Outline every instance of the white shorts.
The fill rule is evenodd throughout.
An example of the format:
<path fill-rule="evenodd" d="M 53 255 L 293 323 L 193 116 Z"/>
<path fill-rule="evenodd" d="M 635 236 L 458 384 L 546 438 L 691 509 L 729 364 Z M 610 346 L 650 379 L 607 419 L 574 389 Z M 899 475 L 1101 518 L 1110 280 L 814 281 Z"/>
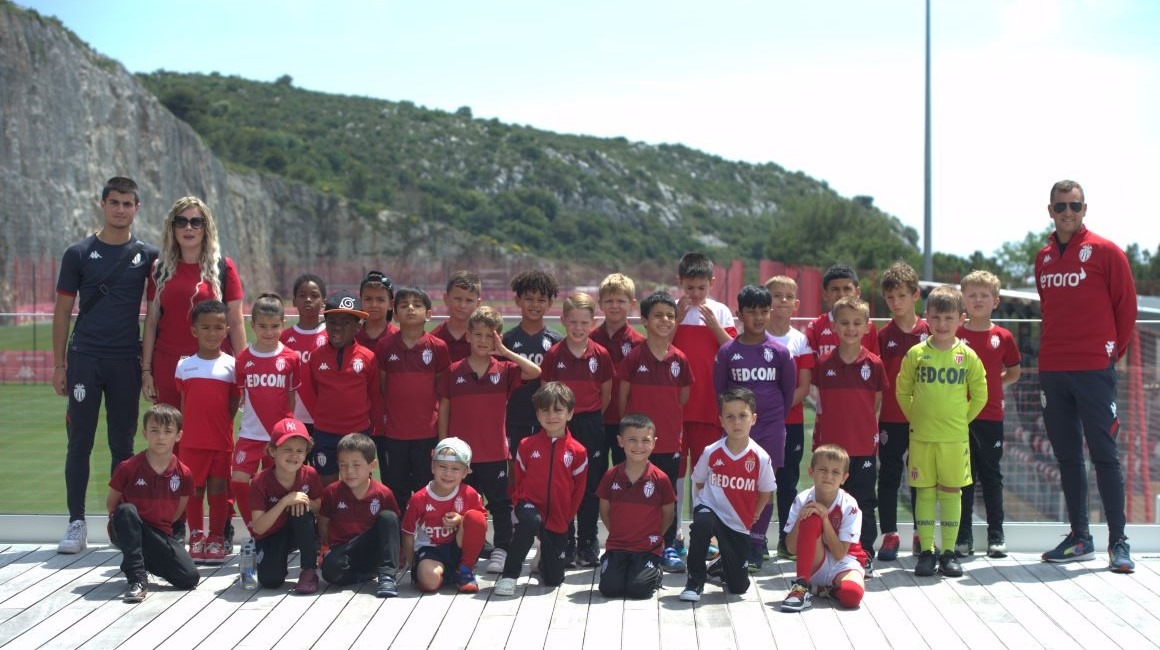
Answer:
<path fill-rule="evenodd" d="M 856 557 L 848 554 L 840 560 L 836 560 L 831 554 L 827 552 L 822 563 L 810 578 L 810 585 L 817 587 L 828 587 L 833 586 L 834 580 L 840 575 L 849 571 L 855 571 L 864 578 L 865 573 L 864 569 Z"/>

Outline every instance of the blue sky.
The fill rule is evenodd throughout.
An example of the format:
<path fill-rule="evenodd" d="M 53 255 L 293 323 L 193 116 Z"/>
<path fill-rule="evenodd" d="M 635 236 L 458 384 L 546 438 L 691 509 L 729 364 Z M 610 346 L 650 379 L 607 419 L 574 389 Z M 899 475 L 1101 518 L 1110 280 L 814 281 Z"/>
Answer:
<path fill-rule="evenodd" d="M 400 100 L 451 111 L 469 105 L 476 116 L 552 130 L 658 143 L 679 142 L 726 158 L 779 164 L 824 180 L 843 195 L 870 194 L 878 206 L 923 232 L 923 1 L 865 0 L 671 2 L 590 0 L 584 3 L 513 0 L 503 2 L 243 1 L 17 0 L 61 21 L 101 53 L 120 61 L 131 71 L 213 72 L 269 81 L 288 73 L 299 88 Z M 1050 225 L 1046 210 L 1050 185 L 1061 177 L 1079 180 L 1087 189 L 1089 227 L 1123 246 L 1135 242 L 1154 253 L 1160 241 L 1160 214 L 1152 185 L 1160 173 L 1160 2 L 1149 0 L 932 0 L 934 250 L 966 255 L 995 248 Z"/>

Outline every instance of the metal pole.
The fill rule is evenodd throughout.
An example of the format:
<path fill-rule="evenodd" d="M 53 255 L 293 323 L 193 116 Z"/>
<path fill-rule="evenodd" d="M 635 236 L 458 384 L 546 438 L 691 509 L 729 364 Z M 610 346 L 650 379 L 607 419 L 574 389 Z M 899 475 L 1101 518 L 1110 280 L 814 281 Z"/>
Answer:
<path fill-rule="evenodd" d="M 924 236 L 923 259 L 923 278 L 928 281 L 933 281 L 932 241 L 931 175 L 931 87 L 930 72 L 931 68 L 930 55 L 930 0 L 926 0 L 925 45 L 925 128 L 924 151 Z"/>

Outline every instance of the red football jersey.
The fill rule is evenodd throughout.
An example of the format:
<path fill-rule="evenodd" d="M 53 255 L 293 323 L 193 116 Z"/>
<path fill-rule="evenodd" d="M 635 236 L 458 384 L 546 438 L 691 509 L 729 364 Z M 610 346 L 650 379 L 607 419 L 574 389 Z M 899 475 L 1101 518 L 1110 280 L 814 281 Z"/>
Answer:
<path fill-rule="evenodd" d="M 441 497 L 433 492 L 430 483 L 411 496 L 401 526 L 402 535 L 414 535 L 414 548 L 417 552 L 422 547 L 443 545 L 454 542 L 456 531 L 444 528 L 443 519 L 447 513 L 454 512 L 461 514 L 472 510 L 487 513 L 481 498 L 475 489 L 463 482 L 451 495 Z"/>
<path fill-rule="evenodd" d="M 446 343 L 426 332 L 413 347 L 408 348 L 403 340 L 403 336 L 400 332 L 391 335 L 382 340 L 376 353 L 379 370 L 383 373 L 382 377 L 387 419 L 385 436 L 397 440 L 418 440 L 437 437 L 438 400 L 436 393 L 436 376 L 449 368 L 450 362 Z"/>
<path fill-rule="evenodd" d="M 242 396 L 242 414 L 239 429 L 239 438 L 269 442 L 269 433 L 277 422 L 283 419 L 293 417 L 293 411 L 290 407 L 290 396 L 296 392 L 300 374 L 300 358 L 298 353 L 279 343 L 276 351 L 268 353 L 259 352 L 248 346 L 238 357 L 236 363 L 236 381 Z"/>
<path fill-rule="evenodd" d="M 976 419 L 987 421 L 1000 421 L 1004 419 L 1005 406 L 1002 382 L 1002 374 L 1005 368 L 1017 366 L 1021 363 L 1021 355 L 1013 336 L 1008 330 L 997 325 L 993 325 L 988 331 L 974 331 L 962 326 L 957 330 L 957 336 L 976 352 L 983 364 L 986 374 L 988 393 L 987 403 Z"/>
<path fill-rule="evenodd" d="M 385 400 L 381 391 L 371 396 L 370 415 L 371 423 L 371 435 L 375 437 L 382 437 L 386 435 L 386 411 Z M 355 335 L 355 340 L 369 350 L 376 351 L 379 345 L 386 337 L 399 331 L 398 327 L 392 323 L 387 323 L 387 327 L 376 337 L 369 336 L 363 327 Z"/>
<path fill-rule="evenodd" d="M 877 337 L 879 354 L 886 372 L 887 386 L 884 390 L 882 404 L 878 421 L 889 423 L 907 423 L 907 419 L 898 403 L 894 388 L 894 383 L 901 367 L 902 361 L 909 349 L 925 340 L 929 334 L 929 326 L 921 317 L 910 332 L 903 332 L 892 319 L 879 331 Z"/>
<path fill-rule="evenodd" d="M 523 382 L 520 367 L 512 361 L 491 357 L 487 371 L 477 378 L 468 359 L 453 362 L 447 372 L 441 374 L 438 389 L 438 397 L 449 400 L 448 435 L 461 438 L 471 446 L 473 462 L 490 462 L 506 460 L 510 457 L 506 432 L 506 411 L 509 397 Z"/>
<path fill-rule="evenodd" d="M 719 425 L 719 414 L 716 393 L 711 379 L 713 367 L 720 344 L 712 331 L 705 325 L 698 309 L 691 308 L 678 326 L 671 344 L 686 356 L 693 377 L 704 380 L 691 386 L 689 398 L 683 408 L 683 420 L 687 421 Z M 708 298 L 704 303 L 712 309 L 719 323 L 730 337 L 736 338 L 737 333 L 732 314 L 724 304 Z"/>
<path fill-rule="evenodd" d="M 666 474 L 650 462 L 640 477 L 634 482 L 629 480 L 622 463 L 610 468 L 605 474 L 596 491 L 597 498 L 609 501 L 609 516 L 608 536 L 605 549 L 633 552 L 651 552 L 659 555 L 663 549 L 663 532 L 660 527 L 662 518 L 662 506 L 675 503 L 676 497 L 674 489 Z"/>
<path fill-rule="evenodd" d="M 877 393 L 887 390 L 888 384 L 884 367 L 880 359 L 863 347 L 854 363 L 844 363 L 836 350 L 820 358 L 813 376 L 813 384 L 818 387 L 818 406 L 813 441 L 813 449 L 823 444 L 836 444 L 844 448 L 850 456 L 873 456 L 877 453 L 878 435 L 877 415 L 875 408 Z"/>
<path fill-rule="evenodd" d="M 367 431 L 370 427 L 370 407 L 372 397 L 379 393 L 379 374 L 376 367 L 373 352 L 353 341 L 341 351 L 342 360 L 339 364 L 339 349 L 327 344 L 315 350 L 311 355 L 308 367 L 312 380 L 310 389 L 314 391 L 315 402 L 314 417 L 317 429 L 329 433 L 343 435 L 347 433 Z"/>
<path fill-rule="evenodd" d="M 471 343 L 468 334 L 470 333 L 466 333 L 460 338 L 455 338 L 449 330 L 445 321 L 432 330 L 430 334 L 443 341 L 446 345 L 448 350 L 450 361 L 453 363 L 465 359 L 470 356 L 471 348 Z"/>
<path fill-rule="evenodd" d="M 328 519 L 327 543 L 333 547 L 350 541 L 370 528 L 379 512 L 386 509 L 399 514 L 399 507 L 391 490 L 383 484 L 371 478 L 369 489 L 362 499 L 358 499 L 347 485 L 341 481 L 336 481 L 326 486 L 323 491 L 319 516 Z"/>
<path fill-rule="evenodd" d="M 630 325 L 626 325 L 616 332 L 610 335 L 603 324 L 594 328 L 590 334 L 592 340 L 607 350 L 613 363 L 614 371 L 619 368 L 625 356 L 634 348 L 643 343 L 646 338 Z M 609 424 L 619 424 L 622 417 L 619 408 L 618 396 L 620 389 L 620 376 L 614 372 L 613 382 L 610 402 L 604 413 L 604 423 Z"/>
<path fill-rule="evenodd" d="M 214 450 L 231 452 L 234 446 L 233 433 L 233 415 L 230 411 L 230 401 L 240 396 L 240 390 L 235 382 L 235 358 L 223 352 L 215 359 L 204 359 L 195 355 L 179 361 L 175 373 L 176 386 L 182 396 L 183 434 L 181 443 L 183 448 Z"/>
<path fill-rule="evenodd" d="M 601 390 L 606 381 L 610 383 L 615 373 L 611 358 L 606 349 L 589 339 L 582 355 L 578 357 L 569 350 L 567 338 L 552 346 L 545 355 L 541 371 L 541 382 L 559 381 L 569 387 L 573 392 L 575 399 L 574 413 L 602 412 Z"/>
<path fill-rule="evenodd" d="M 316 349 L 327 344 L 327 336 L 325 330 L 325 323 L 320 323 L 318 327 L 310 330 L 304 330 L 295 325 L 284 329 L 281 336 L 281 342 L 290 349 L 297 351 L 301 360 L 299 386 L 297 392 L 294 411 L 294 418 L 305 423 L 314 423 L 313 416 L 315 393 L 312 387 L 312 377 L 307 370 L 311 354 Z"/>
<path fill-rule="evenodd" d="M 818 316 L 807 324 L 805 333 L 810 346 L 818 359 L 839 347 L 840 339 L 833 325 L 832 312 L 827 312 Z M 879 353 L 877 327 L 871 320 L 868 324 L 868 331 L 862 338 L 862 345 L 869 351 L 877 355 Z"/>
<path fill-rule="evenodd" d="M 278 481 L 273 467 L 263 470 L 256 475 L 250 485 L 249 502 L 252 511 L 269 511 L 285 496 L 293 492 L 303 492 L 312 500 L 321 498 L 324 490 L 317 472 L 313 467 L 303 465 L 299 468 L 295 479 L 288 489 Z M 263 535 L 254 534 L 254 538 L 259 539 L 273 535 L 282 529 L 289 517 L 285 509 L 272 526 Z"/>
<path fill-rule="evenodd" d="M 182 497 L 191 497 L 194 493 L 194 486 L 191 472 L 176 456 L 172 456 L 165 471 L 159 474 L 153 470 L 146 457 L 147 452 L 143 451 L 118 464 L 108 484 L 111 489 L 121 493 L 121 502 L 134 504 L 143 522 L 168 535 L 172 535 L 172 522 Z"/>
<path fill-rule="evenodd" d="M 625 413 L 643 413 L 653 420 L 657 433 L 654 453 L 675 453 L 680 450 L 683 425 L 683 412 L 679 397 L 681 388 L 693 385 L 694 377 L 688 361 L 683 352 L 671 345 L 664 359 L 657 359 L 645 343 L 630 351 L 622 362 L 619 373 L 621 379 L 631 385 Z"/>

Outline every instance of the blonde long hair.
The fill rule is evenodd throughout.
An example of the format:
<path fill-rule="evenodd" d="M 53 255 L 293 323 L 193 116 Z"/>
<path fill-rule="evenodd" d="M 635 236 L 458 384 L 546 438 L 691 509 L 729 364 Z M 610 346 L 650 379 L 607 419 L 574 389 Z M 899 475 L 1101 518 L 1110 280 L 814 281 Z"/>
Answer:
<path fill-rule="evenodd" d="M 196 207 L 205 220 L 204 233 L 199 263 L 201 279 L 190 298 L 191 308 L 197 292 L 203 284 L 208 284 L 215 299 L 222 300 L 219 267 L 221 255 L 215 222 L 209 207 L 199 197 L 187 196 L 176 200 L 165 220 L 161 252 L 154 269 L 154 277 L 157 288 L 157 296 L 161 294 L 167 282 L 175 276 L 178 265 L 181 261 L 181 252 L 176 240 L 174 220 L 177 215 L 191 207 Z"/>

